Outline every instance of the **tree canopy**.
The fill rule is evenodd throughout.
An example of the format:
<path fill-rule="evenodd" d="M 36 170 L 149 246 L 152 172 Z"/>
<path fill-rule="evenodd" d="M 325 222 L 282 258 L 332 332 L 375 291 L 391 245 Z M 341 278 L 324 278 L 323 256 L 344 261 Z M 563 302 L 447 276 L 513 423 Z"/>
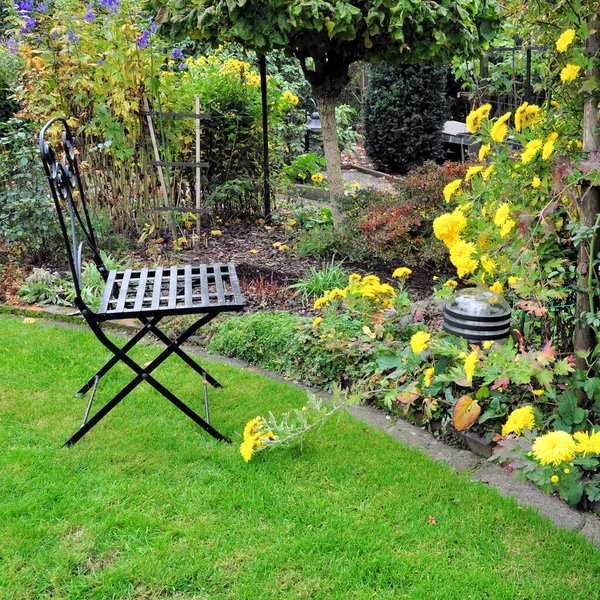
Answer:
<path fill-rule="evenodd" d="M 236 42 L 263 55 L 273 49 L 282 49 L 298 58 L 318 104 L 323 126 L 323 139 L 331 197 L 338 196 L 344 192 L 335 125 L 335 105 L 344 87 L 349 82 L 349 66 L 357 61 L 399 63 L 448 61 L 457 54 L 471 55 L 489 44 L 494 35 L 499 18 L 495 8 L 496 0 L 228 0 L 148 0 L 157 13 L 157 22 L 170 25 L 174 30 L 201 40 L 216 43 L 224 41 Z"/>

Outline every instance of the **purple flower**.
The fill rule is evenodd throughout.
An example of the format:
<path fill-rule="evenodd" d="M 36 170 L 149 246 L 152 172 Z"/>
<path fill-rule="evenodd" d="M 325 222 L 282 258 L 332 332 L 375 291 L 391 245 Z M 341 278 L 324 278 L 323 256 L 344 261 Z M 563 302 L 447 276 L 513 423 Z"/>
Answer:
<path fill-rule="evenodd" d="M 101 0 L 101 5 L 108 9 L 110 14 L 115 14 L 119 12 L 120 7 L 119 0 Z"/>
<path fill-rule="evenodd" d="M 104 65 L 104 60 L 102 59 L 98 59 L 97 64 L 100 65 Z"/>
<path fill-rule="evenodd" d="M 144 29 L 139 39 L 138 38 L 137 44 L 138 48 L 146 48 L 148 45 L 151 34 L 149 30 L 148 29 Z"/>
<path fill-rule="evenodd" d="M 72 43 L 76 43 L 77 42 L 81 39 L 73 30 L 69 29 L 67 33 L 68 40 Z"/>
<path fill-rule="evenodd" d="M 178 48 L 176 48 L 172 51 L 171 56 L 173 60 L 176 60 L 182 57 L 182 51 Z"/>
<path fill-rule="evenodd" d="M 33 9 L 33 0 L 18 0 L 18 1 L 14 3 L 14 8 L 19 11 L 24 13 L 28 13 L 32 11 Z"/>
<path fill-rule="evenodd" d="M 178 64 L 178 69 L 181 70 L 187 69 L 186 68 L 187 66 L 185 62 L 180 62 L 179 66 Z"/>
<path fill-rule="evenodd" d="M 21 29 L 21 32 L 25 34 L 26 33 L 30 32 L 35 26 L 35 20 L 28 15 L 27 14 L 23 17 L 24 19 L 24 24 Z"/>
<path fill-rule="evenodd" d="M 85 14 L 83 15 L 82 19 L 88 23 L 93 23 L 96 19 L 96 17 L 92 10 L 90 5 L 86 3 L 85 6 L 87 10 Z"/>
<path fill-rule="evenodd" d="M 42 3 L 38 3 L 37 8 L 37 9 L 39 12 L 43 12 L 47 11 L 49 7 L 47 7 L 49 6 Z"/>
<path fill-rule="evenodd" d="M 157 25 L 156 24 L 153 20 L 153 18 L 151 15 L 148 20 L 148 21 L 150 25 L 150 30 L 153 35 L 155 33 L 157 29 Z"/>
<path fill-rule="evenodd" d="M 9 37 L 8 41 L 8 45 L 9 51 L 11 55 L 15 55 L 19 47 L 19 42 L 15 42 L 15 40 Z"/>

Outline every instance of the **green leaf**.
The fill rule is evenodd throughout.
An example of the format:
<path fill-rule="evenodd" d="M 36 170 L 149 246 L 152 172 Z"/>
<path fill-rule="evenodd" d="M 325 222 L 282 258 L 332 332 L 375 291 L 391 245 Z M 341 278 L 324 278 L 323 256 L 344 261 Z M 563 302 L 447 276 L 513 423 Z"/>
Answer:
<path fill-rule="evenodd" d="M 572 425 L 574 421 L 574 414 L 577 407 L 576 399 L 573 394 L 566 392 L 558 397 L 559 403 L 558 409 L 561 419 L 564 423 L 568 425 Z"/>
<path fill-rule="evenodd" d="M 479 27 L 479 31 L 482 37 L 487 41 L 491 41 L 495 36 L 496 32 L 492 24 L 488 21 L 483 21 Z"/>
<path fill-rule="evenodd" d="M 397 355 L 382 355 L 378 356 L 376 360 L 378 368 L 383 371 L 387 371 L 393 369 L 401 367 L 402 363 L 400 359 Z"/>
<path fill-rule="evenodd" d="M 490 387 L 484 386 L 480 388 L 479 389 L 476 394 L 476 399 L 485 399 L 489 397 L 490 396 L 490 392 L 489 388 Z"/>

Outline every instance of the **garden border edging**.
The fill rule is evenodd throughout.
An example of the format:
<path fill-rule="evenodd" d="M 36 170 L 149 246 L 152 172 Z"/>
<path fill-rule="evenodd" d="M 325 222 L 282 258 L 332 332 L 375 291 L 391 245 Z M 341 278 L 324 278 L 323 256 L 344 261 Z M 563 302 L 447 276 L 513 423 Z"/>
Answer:
<path fill-rule="evenodd" d="M 529 482 L 519 482 L 511 478 L 501 466 L 491 463 L 468 450 L 457 449 L 447 445 L 437 439 L 429 432 L 399 418 L 394 420 L 379 408 L 369 405 L 349 406 L 346 411 L 353 417 L 391 436 L 404 445 L 421 450 L 436 462 L 444 462 L 458 473 L 470 473 L 471 479 L 495 488 L 503 496 L 513 498 L 519 505 L 537 509 L 540 515 L 551 520 L 556 526 L 575 531 L 590 541 L 595 547 L 600 547 L 600 517 L 590 512 L 583 512 L 570 507 L 558 498 L 544 494 L 539 488 Z M 266 370 L 242 360 L 209 353 L 193 345 L 188 345 L 188 352 L 202 359 L 228 364 L 235 367 L 247 369 L 269 378 L 289 383 L 304 391 L 310 391 L 325 399 L 331 398 L 331 394 L 291 380 L 280 373 Z M 8 314 L 12 316 L 31 316 L 78 328 L 86 326 L 80 319 L 71 315 L 66 316 L 59 311 L 33 310 L 3 307 L 0 314 Z M 127 325 L 119 327 L 115 322 L 116 328 L 126 335 L 130 335 L 136 328 Z"/>

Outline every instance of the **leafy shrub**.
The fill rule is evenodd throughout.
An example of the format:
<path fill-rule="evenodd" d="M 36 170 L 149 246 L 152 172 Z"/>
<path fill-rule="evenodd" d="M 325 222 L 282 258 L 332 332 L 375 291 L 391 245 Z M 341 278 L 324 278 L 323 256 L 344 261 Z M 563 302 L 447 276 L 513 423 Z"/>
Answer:
<path fill-rule="evenodd" d="M 217 330 L 206 347 L 211 352 L 234 356 L 265 368 L 282 372 L 291 377 L 298 378 L 309 384 L 324 386 L 360 377 L 369 353 L 365 351 L 359 341 L 362 323 L 346 315 L 332 316 L 325 327 L 312 326 L 310 319 L 282 312 L 268 313 L 263 312 L 244 315 L 229 319 Z"/>
<path fill-rule="evenodd" d="M 11 97 L 15 90 L 17 85 L 16 68 L 16 61 L 9 48 L 6 49 L 0 48 L 0 134 L 4 128 L 5 123 L 17 112 L 19 106 L 17 102 Z"/>
<path fill-rule="evenodd" d="M 440 166 L 430 160 L 407 175 L 398 179 L 392 190 L 361 189 L 344 197 L 342 206 L 348 215 L 346 249 L 355 253 L 359 251 L 365 256 L 375 257 L 388 262 L 394 261 L 412 266 L 428 263 L 440 266 L 446 259 L 443 245 L 434 237 L 432 224 L 439 211 L 447 208 L 443 193 L 444 187 L 451 181 L 464 176 L 469 165 L 447 162 Z"/>
<path fill-rule="evenodd" d="M 39 263 L 45 258 L 62 250 L 62 240 L 47 184 L 36 149 L 32 143 L 34 135 L 32 124 L 22 119 L 14 118 L 6 123 L 4 136 L 0 138 L 0 239 L 5 242 L 15 244 Z"/>
<path fill-rule="evenodd" d="M 410 166 L 418 164 L 427 159 L 442 158 L 442 147 L 441 132 L 448 113 L 448 103 L 446 92 L 447 66 L 434 65 L 404 65 L 396 67 L 384 64 L 370 68 L 368 84 L 365 92 L 364 111 L 365 150 L 379 168 L 394 172 L 406 172 Z"/>
<path fill-rule="evenodd" d="M 324 294 L 326 290 L 330 290 L 335 288 L 344 287 L 348 276 L 346 272 L 342 267 L 342 263 L 336 264 L 332 258 L 331 262 L 326 262 L 322 264 L 321 268 L 310 267 L 306 275 L 300 279 L 294 284 L 288 287 L 293 290 L 302 297 L 302 302 L 306 303 Z"/>

